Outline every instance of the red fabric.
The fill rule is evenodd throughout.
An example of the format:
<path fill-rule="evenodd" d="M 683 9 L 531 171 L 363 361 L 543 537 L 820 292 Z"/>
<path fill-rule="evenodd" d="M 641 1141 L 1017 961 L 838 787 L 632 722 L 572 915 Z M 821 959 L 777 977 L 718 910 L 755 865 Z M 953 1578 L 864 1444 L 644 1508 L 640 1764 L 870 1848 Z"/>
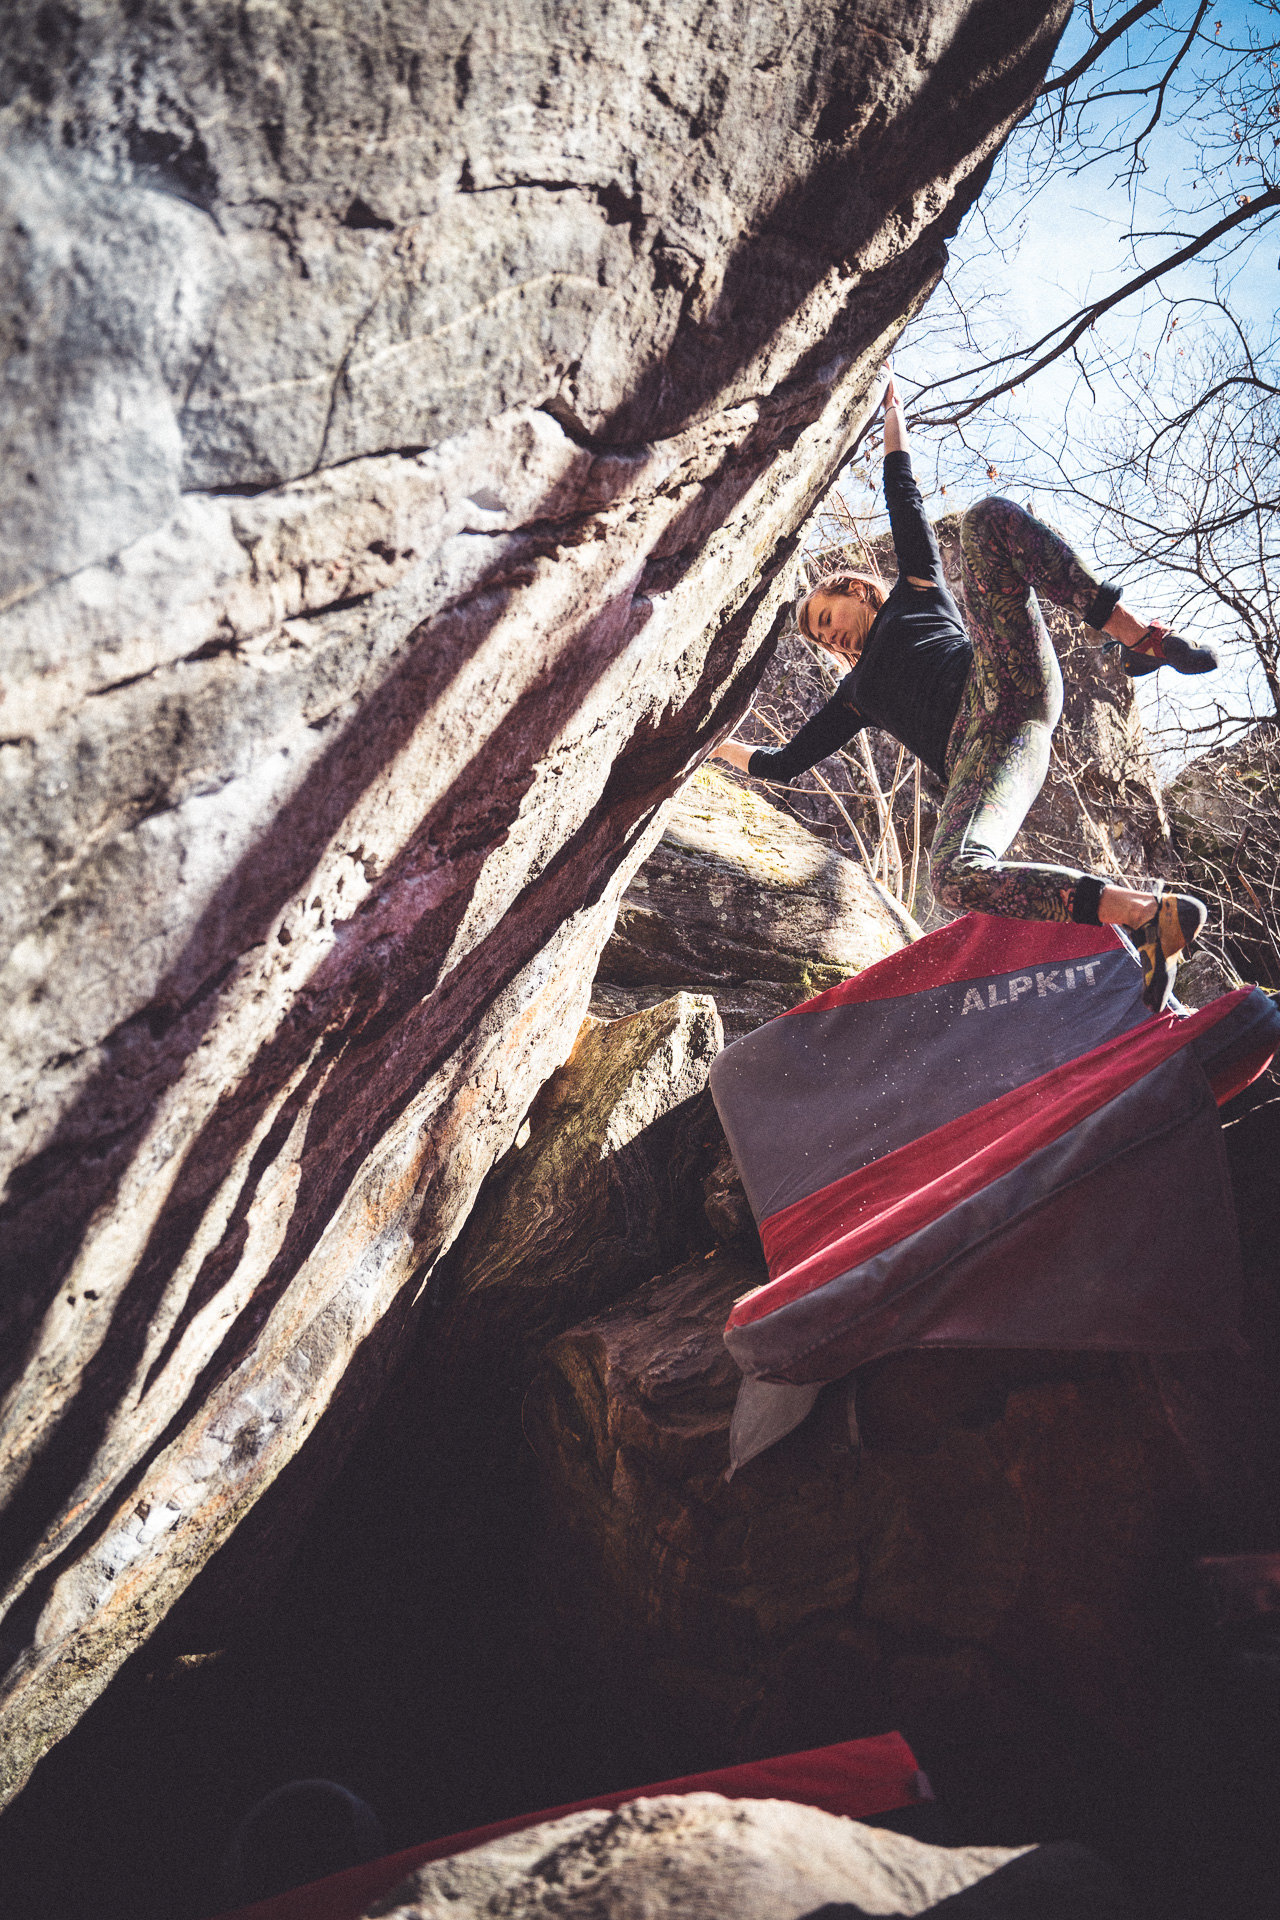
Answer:
<path fill-rule="evenodd" d="M 821 1189 L 762 1222 L 760 1232 L 772 1280 L 734 1304 L 728 1326 L 747 1326 L 854 1268 L 937 1219 L 1053 1141 L 1216 1024 L 1253 991 L 1247 987 L 1223 996 L 1191 1017 L 1158 1016 Z"/>
<path fill-rule="evenodd" d="M 1112 928 L 1016 919 L 970 912 L 823 993 L 788 1010 L 780 1018 L 869 1001 L 897 998 L 945 985 L 1040 966 L 1069 963 L 1123 947 L 1123 942 Z"/>
<path fill-rule="evenodd" d="M 496 1838 L 587 1809 L 611 1809 L 643 1797 L 708 1790 L 732 1798 L 783 1799 L 853 1818 L 869 1818 L 928 1799 L 916 1757 L 900 1734 L 895 1732 L 671 1781 L 635 1788 L 516 1817 L 417 1846 L 240 1909 L 220 1920 L 356 1920 L 366 1906 L 422 1864 L 470 1850 Z"/>
<path fill-rule="evenodd" d="M 1209 1078 L 1216 1103 L 1220 1107 L 1226 1104 L 1262 1075 L 1274 1056 L 1274 1050 L 1264 1041 L 1256 1053 L 1236 1061 Z"/>

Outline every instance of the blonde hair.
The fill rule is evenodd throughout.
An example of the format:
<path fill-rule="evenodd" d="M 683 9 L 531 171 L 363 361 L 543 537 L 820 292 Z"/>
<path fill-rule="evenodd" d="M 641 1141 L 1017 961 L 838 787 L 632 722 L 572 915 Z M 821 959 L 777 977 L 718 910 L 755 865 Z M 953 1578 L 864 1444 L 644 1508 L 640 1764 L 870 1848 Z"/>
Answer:
<path fill-rule="evenodd" d="M 877 613 L 884 605 L 888 597 L 888 589 L 882 580 L 872 575 L 849 571 L 836 571 L 818 580 L 799 602 L 796 609 L 796 623 L 802 635 L 813 643 L 829 647 L 829 643 L 812 630 L 808 621 L 808 611 L 814 597 L 821 593 L 853 598 L 869 606 Z"/>

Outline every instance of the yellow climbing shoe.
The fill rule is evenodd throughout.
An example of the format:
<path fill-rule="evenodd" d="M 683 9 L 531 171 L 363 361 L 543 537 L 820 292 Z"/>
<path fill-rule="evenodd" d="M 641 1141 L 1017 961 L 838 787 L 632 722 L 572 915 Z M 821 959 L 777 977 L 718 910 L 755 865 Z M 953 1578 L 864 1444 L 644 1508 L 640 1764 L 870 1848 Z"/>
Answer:
<path fill-rule="evenodd" d="M 1207 906 L 1197 898 L 1169 892 L 1160 896 L 1154 916 L 1141 929 L 1131 930 L 1131 936 L 1140 953 L 1143 970 L 1143 1002 L 1155 1014 L 1165 1011 L 1172 996 L 1178 957 L 1193 950 L 1207 918 Z"/>

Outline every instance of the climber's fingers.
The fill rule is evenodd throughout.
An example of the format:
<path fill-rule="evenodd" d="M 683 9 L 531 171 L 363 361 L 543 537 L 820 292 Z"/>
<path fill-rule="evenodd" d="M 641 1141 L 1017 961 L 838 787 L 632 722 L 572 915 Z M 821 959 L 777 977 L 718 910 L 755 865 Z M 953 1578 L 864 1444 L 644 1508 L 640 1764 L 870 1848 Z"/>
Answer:
<path fill-rule="evenodd" d="M 748 772 L 752 749 L 734 739 L 723 741 L 711 754 L 711 758 L 725 761 L 741 772 Z"/>

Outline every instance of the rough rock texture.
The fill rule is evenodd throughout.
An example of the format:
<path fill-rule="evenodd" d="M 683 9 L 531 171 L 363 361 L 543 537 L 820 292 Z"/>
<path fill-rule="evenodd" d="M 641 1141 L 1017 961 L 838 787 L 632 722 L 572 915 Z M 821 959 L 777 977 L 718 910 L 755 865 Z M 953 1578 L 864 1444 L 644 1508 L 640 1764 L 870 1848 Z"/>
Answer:
<path fill-rule="evenodd" d="M 705 767 L 684 792 L 668 818 L 663 837 L 624 894 L 615 928 L 601 956 L 591 1003 L 593 1013 L 612 1018 L 682 985 L 711 991 L 730 1040 L 884 957 L 920 933 L 914 921 L 860 866 L 777 813 L 756 793 Z"/>
<path fill-rule="evenodd" d="M 670 811 L 662 840 L 633 879 L 603 954 L 592 993 L 592 1014 L 570 1058 L 541 1091 L 513 1147 L 490 1171 L 458 1240 L 430 1282 L 431 1302 L 442 1309 L 431 1330 L 422 1394 L 454 1419 L 470 1417 L 494 1385 L 521 1397 L 548 1338 L 717 1240 L 758 1246 L 753 1220 L 705 1081 L 727 1031 L 730 1039 L 904 945 L 919 930 L 859 866 L 712 769 L 702 768 Z"/>
<path fill-rule="evenodd" d="M 858 1441 L 851 1441 L 843 1386 L 829 1389 L 806 1424 L 726 1482 L 727 1431 L 739 1377 L 720 1336 L 731 1301 L 764 1277 L 758 1250 L 724 1250 L 637 1291 L 553 1342 L 525 1403 L 524 1428 L 538 1456 L 551 1531 L 544 1564 L 549 1618 L 656 1719 L 686 1736 L 696 1726 L 712 1751 L 745 1758 L 904 1725 L 933 1730 L 963 1715 L 977 1724 L 1009 1725 L 1040 1711 L 1091 1724 L 1106 1737 L 1131 1738 L 1149 1714 L 1153 1635 L 1161 1601 L 1158 1564 L 1179 1532 L 1194 1482 L 1144 1361 L 1060 1354 L 915 1352 L 891 1356 L 857 1375 Z"/>
<path fill-rule="evenodd" d="M 1027 1858 L 1028 1850 L 991 1847 L 939 1848 L 815 1809 L 781 1801 L 730 1801 L 710 1792 L 635 1801 L 614 1812 L 586 1811 L 496 1841 L 455 1858 L 427 1865 L 367 1909 L 368 1919 L 468 1920 L 499 1912 L 513 1920 L 572 1913 L 584 1920 L 729 1920 L 812 1920 L 815 1914 L 919 1915 Z M 1050 1880 L 1056 1880 L 1063 1920 L 1120 1920 L 1129 1909 L 1110 1873 L 1081 1849 L 1062 1849 L 1070 1856 L 1040 1888 L 1040 1904 L 1008 1904 L 1007 1885 L 992 1888 L 994 1903 L 965 1901 L 965 1913 L 1042 1914 Z"/>
<path fill-rule="evenodd" d="M 1065 0 L 940 0 L 579 7 L 330 0 L 79 8 L 17 0 L 0 47 L 5 259 L 3 710 L 6 1166 L 3 1485 L 8 1520 L 3 1791 L 11 1793 L 305 1442 L 298 1503 L 332 1470 L 406 1338 L 424 1275 L 575 1033 L 620 891 L 661 830 L 663 803 L 742 707 L 769 650 L 798 528 L 865 415 L 871 370 L 938 274 L 943 242 L 1040 79 L 1067 11 Z"/>
<path fill-rule="evenodd" d="M 1207 949 L 1227 972 L 1273 989 L 1280 988 L 1280 725 L 1266 721 L 1236 743 L 1188 762 L 1166 793 L 1173 836 L 1186 880 L 1211 903 L 1211 917 L 1206 933 Z"/>
<path fill-rule="evenodd" d="M 547 1339 L 686 1255 L 692 1243 L 711 1244 L 712 1230 L 704 1215 L 704 1186 L 724 1139 L 706 1087 L 710 1065 L 723 1044 L 722 1025 L 711 997 L 680 992 L 651 1008 L 608 1023 L 587 1021 L 568 1060 L 543 1087 L 509 1153 L 493 1168 L 455 1246 L 433 1280 L 434 1297 L 447 1308 L 434 1327 L 430 1344 L 436 1396 L 472 1395 L 483 1377 L 524 1389 Z"/>

